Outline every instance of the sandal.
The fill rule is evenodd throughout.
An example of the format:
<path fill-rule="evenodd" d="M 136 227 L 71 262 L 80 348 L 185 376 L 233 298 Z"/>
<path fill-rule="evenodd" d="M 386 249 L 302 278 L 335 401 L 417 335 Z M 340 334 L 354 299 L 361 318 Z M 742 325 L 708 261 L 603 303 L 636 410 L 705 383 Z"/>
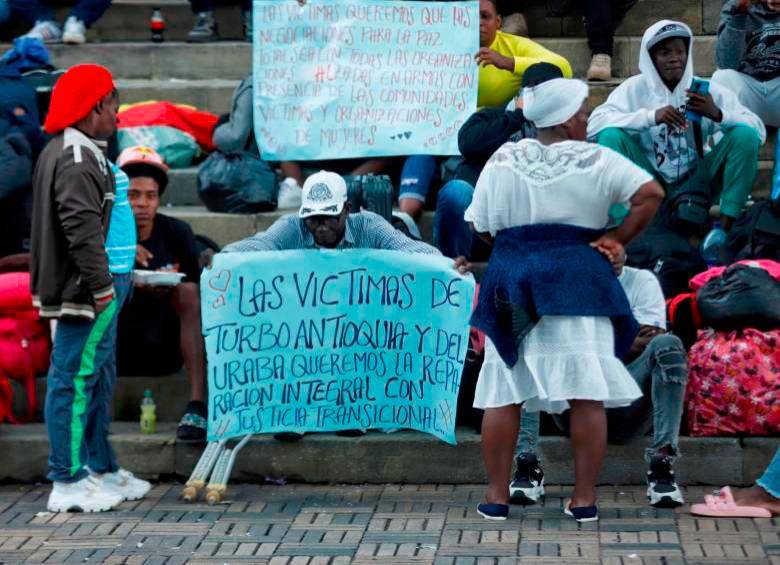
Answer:
<path fill-rule="evenodd" d="M 721 489 L 715 495 L 705 495 L 705 503 L 692 504 L 690 512 L 695 515 L 711 517 L 750 518 L 771 518 L 772 514 L 769 510 L 759 507 L 737 505 L 732 494 L 730 487 L 726 486 Z"/>
<path fill-rule="evenodd" d="M 207 432 L 207 409 L 205 403 L 198 401 L 190 401 L 178 425 L 176 435 L 178 441 L 189 443 L 202 443 L 206 442 Z"/>

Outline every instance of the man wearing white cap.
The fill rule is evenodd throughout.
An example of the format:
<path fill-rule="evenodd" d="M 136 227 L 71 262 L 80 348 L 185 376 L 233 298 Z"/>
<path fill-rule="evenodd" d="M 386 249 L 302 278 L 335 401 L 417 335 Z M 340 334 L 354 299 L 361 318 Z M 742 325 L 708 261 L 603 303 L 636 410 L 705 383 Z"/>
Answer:
<path fill-rule="evenodd" d="M 304 249 L 377 249 L 436 255 L 441 255 L 440 251 L 431 245 L 409 238 L 377 214 L 367 211 L 352 213 L 345 181 L 339 174 L 321 170 L 307 178 L 302 189 L 302 203 L 298 213 L 284 216 L 278 220 L 267 230 L 225 247 L 222 253 Z M 465 257 L 457 257 L 453 266 L 464 274 L 471 268 Z M 290 432 L 274 435 L 279 440 L 295 441 L 301 438 L 302 434 Z M 365 430 L 347 430 L 339 435 L 361 435 Z"/>
<path fill-rule="evenodd" d="M 623 247 L 651 221 L 664 193 L 652 176 L 610 149 L 586 142 L 588 87 L 583 81 L 554 79 L 523 91 L 524 116 L 535 124 L 539 138 L 506 143 L 489 160 L 477 182 L 472 203 L 464 215 L 477 234 L 494 246 L 480 289 L 481 298 L 472 317 L 472 325 L 486 333 L 485 357 L 477 385 L 473 406 L 485 410 L 482 431 L 482 450 L 489 481 L 485 499 L 477 511 L 488 520 L 504 520 L 508 517 L 509 483 L 521 405 L 529 412 L 559 413 L 571 407 L 571 441 L 574 454 L 575 489 L 564 511 L 578 521 L 598 520 L 595 485 L 607 446 L 605 406 L 626 406 L 643 394 L 618 357 L 627 354 L 638 328 L 623 290 L 603 253 L 615 267 L 624 260 Z M 610 206 L 622 202 L 631 210 L 619 229 L 605 234 Z"/>
<path fill-rule="evenodd" d="M 303 186 L 301 207 L 297 215 L 288 215 L 279 219 L 266 231 L 226 246 L 222 252 L 241 252 L 323 248 L 330 249 L 378 249 L 440 255 L 436 248 L 423 242 L 414 240 L 406 236 L 378 215 L 368 211 L 352 212 L 344 179 L 334 172 L 321 171 L 308 177 Z M 455 262 L 456 267 L 465 272 L 469 266 L 465 258 L 459 257 Z"/>

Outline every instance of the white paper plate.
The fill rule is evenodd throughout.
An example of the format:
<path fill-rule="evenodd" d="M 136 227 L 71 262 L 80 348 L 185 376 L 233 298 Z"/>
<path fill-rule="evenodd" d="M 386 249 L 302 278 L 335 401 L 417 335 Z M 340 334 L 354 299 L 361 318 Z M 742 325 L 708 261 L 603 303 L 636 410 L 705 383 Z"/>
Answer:
<path fill-rule="evenodd" d="M 160 271 L 138 270 L 134 270 L 133 279 L 135 283 L 146 284 L 152 286 L 175 286 L 179 284 L 186 275 L 184 273 Z"/>

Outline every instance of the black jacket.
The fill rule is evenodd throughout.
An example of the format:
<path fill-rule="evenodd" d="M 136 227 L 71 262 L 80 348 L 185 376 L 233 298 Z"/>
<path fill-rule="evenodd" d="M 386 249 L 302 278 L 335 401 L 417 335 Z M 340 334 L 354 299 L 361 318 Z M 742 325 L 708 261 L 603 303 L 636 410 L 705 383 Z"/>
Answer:
<path fill-rule="evenodd" d="M 113 295 L 113 284 L 109 271 L 105 244 L 115 192 L 115 180 L 100 143 L 72 128 L 67 128 L 47 145 L 37 163 L 33 178 L 33 218 L 31 238 L 31 287 L 34 305 L 38 308 L 42 317 L 74 316 L 90 319 L 95 318 L 94 301 Z"/>
<path fill-rule="evenodd" d="M 536 131 L 532 123 L 525 119 L 521 110 L 517 110 L 509 112 L 502 108 L 483 108 L 471 116 L 461 128 L 458 135 L 459 148 L 464 160 L 456 172 L 456 178 L 463 180 L 474 186 L 479 175 L 485 164 L 493 154 L 497 150 L 506 142 L 536 136 Z"/>

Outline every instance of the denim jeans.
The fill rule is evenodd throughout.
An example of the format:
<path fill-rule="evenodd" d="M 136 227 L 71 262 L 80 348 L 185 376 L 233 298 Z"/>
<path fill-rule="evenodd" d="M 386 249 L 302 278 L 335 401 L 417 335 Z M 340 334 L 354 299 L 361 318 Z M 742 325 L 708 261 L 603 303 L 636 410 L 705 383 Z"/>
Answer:
<path fill-rule="evenodd" d="M 110 403 L 116 378 L 115 361 L 116 328 L 118 313 L 131 285 L 131 274 L 114 276 L 115 298 L 110 305 L 93 320 L 77 320 L 65 318 L 58 321 L 48 376 L 45 406 L 45 418 L 50 445 L 48 478 L 52 481 L 73 482 L 80 480 L 88 474 L 86 464 L 95 472 L 116 471 L 115 455 L 108 441 L 110 418 Z"/>
<path fill-rule="evenodd" d="M 774 497 L 780 499 L 780 448 L 778 448 L 772 460 L 762 476 L 758 479 L 756 484 L 763 488 L 767 492 Z"/>
<path fill-rule="evenodd" d="M 461 180 L 452 180 L 443 187 L 438 194 L 433 231 L 434 244 L 445 256 L 453 258 L 460 256 L 470 257 L 474 236 L 469 226 L 464 219 L 464 213 L 471 203 L 474 189 L 471 185 Z"/>
<path fill-rule="evenodd" d="M 670 446 L 674 451 L 675 456 L 679 456 L 678 442 L 680 425 L 684 406 L 684 398 L 687 381 L 687 356 L 682 342 L 673 334 L 662 334 L 651 340 L 642 354 L 627 366 L 629 372 L 643 392 L 643 396 L 627 407 L 607 409 L 609 438 L 612 443 L 624 444 L 639 435 L 645 435 L 652 429 L 654 438 L 652 446 L 646 450 L 645 458 L 648 463 L 663 447 Z M 522 411 L 521 430 L 516 450 L 517 455 L 534 451 L 538 442 L 539 428 L 539 414 Z M 560 416 L 554 416 L 557 425 L 563 430 L 568 432 L 569 426 L 568 412 Z"/>
<path fill-rule="evenodd" d="M 88 27 L 95 23 L 106 11 L 111 6 L 111 0 L 79 0 L 75 3 L 61 0 L 8 0 L 13 13 L 30 22 L 47 21 L 55 21 L 54 6 L 73 5 L 70 15 L 80 20 Z"/>
<path fill-rule="evenodd" d="M 413 199 L 418 200 L 424 203 L 428 198 L 431 187 L 438 176 L 438 162 L 436 157 L 427 155 L 413 155 L 406 158 L 401 172 L 399 200 L 404 199 Z"/>

